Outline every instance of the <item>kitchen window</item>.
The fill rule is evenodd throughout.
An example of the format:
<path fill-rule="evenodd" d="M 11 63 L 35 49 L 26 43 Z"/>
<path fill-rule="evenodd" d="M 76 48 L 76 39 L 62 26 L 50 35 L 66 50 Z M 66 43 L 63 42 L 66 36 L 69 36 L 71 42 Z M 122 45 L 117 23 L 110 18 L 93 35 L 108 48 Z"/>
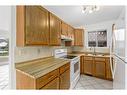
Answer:
<path fill-rule="evenodd" d="M 106 30 L 102 30 L 100 31 L 92 31 L 88 32 L 88 47 L 107 47 L 107 31 Z"/>

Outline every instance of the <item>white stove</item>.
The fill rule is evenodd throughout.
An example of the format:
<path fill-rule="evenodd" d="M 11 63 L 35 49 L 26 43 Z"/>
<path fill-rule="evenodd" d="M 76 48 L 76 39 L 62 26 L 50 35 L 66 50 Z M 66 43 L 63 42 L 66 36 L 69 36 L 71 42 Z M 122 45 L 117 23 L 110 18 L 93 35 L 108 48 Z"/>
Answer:
<path fill-rule="evenodd" d="M 59 58 L 66 59 L 70 61 L 70 81 L 71 85 L 70 83 L 70 89 L 73 89 L 77 83 L 80 78 L 80 57 L 79 56 L 75 56 L 67 55 L 67 49 L 56 49 L 54 52 L 54 56 L 55 58 Z"/>

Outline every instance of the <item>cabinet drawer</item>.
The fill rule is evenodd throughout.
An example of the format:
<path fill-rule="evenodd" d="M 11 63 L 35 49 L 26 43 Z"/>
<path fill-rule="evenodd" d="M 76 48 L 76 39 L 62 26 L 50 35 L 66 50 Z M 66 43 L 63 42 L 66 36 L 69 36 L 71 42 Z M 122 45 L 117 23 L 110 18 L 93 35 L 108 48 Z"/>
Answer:
<path fill-rule="evenodd" d="M 95 57 L 95 61 L 105 61 L 105 58 L 100 58 L 96 57 L 98 58 Z"/>
<path fill-rule="evenodd" d="M 61 74 L 67 70 L 70 69 L 70 63 L 65 64 L 64 66 L 60 67 L 60 74 Z"/>
<path fill-rule="evenodd" d="M 56 78 L 47 84 L 42 88 L 40 89 L 44 90 L 42 89 L 51 90 L 59 89 L 59 78 Z"/>
<path fill-rule="evenodd" d="M 53 80 L 54 78 L 58 77 L 59 73 L 59 69 L 57 69 L 53 71 L 37 79 L 36 84 L 37 89 L 41 88 L 49 82 Z"/>
<path fill-rule="evenodd" d="M 93 60 L 93 57 L 91 57 L 85 56 L 85 60 Z"/>

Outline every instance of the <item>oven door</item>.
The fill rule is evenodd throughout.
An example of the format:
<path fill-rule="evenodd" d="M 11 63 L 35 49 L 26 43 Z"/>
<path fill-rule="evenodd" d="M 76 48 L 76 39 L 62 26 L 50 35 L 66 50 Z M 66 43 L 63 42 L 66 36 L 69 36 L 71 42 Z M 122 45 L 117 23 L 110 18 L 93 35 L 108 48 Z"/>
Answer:
<path fill-rule="evenodd" d="M 72 80 L 75 80 L 76 77 L 80 75 L 80 61 L 78 60 L 72 63 L 72 75 L 71 73 L 72 77 Z"/>

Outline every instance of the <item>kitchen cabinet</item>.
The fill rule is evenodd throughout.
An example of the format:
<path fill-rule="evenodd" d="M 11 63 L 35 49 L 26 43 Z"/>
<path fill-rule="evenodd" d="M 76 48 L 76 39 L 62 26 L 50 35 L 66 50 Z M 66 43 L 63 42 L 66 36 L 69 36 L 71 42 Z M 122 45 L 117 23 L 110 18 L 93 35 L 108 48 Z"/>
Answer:
<path fill-rule="evenodd" d="M 61 20 L 54 15 L 50 13 L 50 45 L 57 46 L 61 45 L 61 36 L 60 38 L 61 34 Z"/>
<path fill-rule="evenodd" d="M 84 72 L 84 56 L 80 56 L 80 73 L 83 74 Z"/>
<path fill-rule="evenodd" d="M 17 41 L 16 39 L 17 43 L 17 46 L 24 46 L 39 45 L 48 45 L 49 41 L 49 24 L 48 11 L 42 7 L 38 6 L 17 6 L 17 10 L 16 8 L 17 14 L 16 12 L 17 17 L 16 21 L 17 21 L 16 25 L 17 29 L 17 35 L 16 33 Z"/>
<path fill-rule="evenodd" d="M 66 36 L 68 36 L 68 25 L 64 22 L 62 20 L 62 24 L 61 35 Z"/>
<path fill-rule="evenodd" d="M 112 76 L 110 66 L 110 58 L 109 57 L 105 57 L 91 56 L 85 55 L 84 57 L 84 55 L 80 57 L 80 64 L 81 68 L 80 66 L 81 74 L 85 74 L 94 76 L 100 78 L 107 79 L 108 80 L 112 80 Z"/>
<path fill-rule="evenodd" d="M 94 76 L 102 78 L 106 78 L 106 62 L 105 58 L 97 57 L 95 57 L 94 68 Z"/>
<path fill-rule="evenodd" d="M 84 73 L 89 75 L 93 75 L 93 57 L 87 56 L 84 57 L 83 72 L 84 72 Z"/>
<path fill-rule="evenodd" d="M 68 24 L 68 37 L 72 39 L 74 39 L 74 29 L 70 26 Z"/>
<path fill-rule="evenodd" d="M 35 46 L 39 45 L 44 46 L 60 46 L 61 44 L 61 36 L 66 38 L 67 37 L 73 39 L 72 41 L 67 41 L 65 42 L 65 46 L 83 46 L 84 38 L 84 34 L 83 29 L 75 29 L 71 26 L 67 24 L 63 21 L 61 20 L 56 16 L 41 6 L 17 6 L 16 9 L 16 45 L 20 47 L 29 46 Z"/>
<path fill-rule="evenodd" d="M 106 77 L 108 80 L 112 80 L 112 75 L 110 65 L 110 58 L 106 58 Z"/>
<path fill-rule="evenodd" d="M 84 44 L 84 30 L 82 29 L 75 29 L 74 32 L 74 46 L 83 46 Z"/>
<path fill-rule="evenodd" d="M 65 46 L 74 46 L 74 28 L 69 25 L 68 26 L 68 33 L 67 37 L 73 40 L 70 41 L 65 41 Z"/>
<path fill-rule="evenodd" d="M 70 81 L 69 78 L 70 80 L 70 75 L 69 70 L 67 70 L 62 74 L 60 76 L 60 89 L 69 89 L 70 85 Z"/>
<path fill-rule="evenodd" d="M 68 64 L 64 65 L 64 66 L 60 68 L 60 89 L 69 89 L 70 87 L 70 64 Z"/>
<path fill-rule="evenodd" d="M 70 63 L 71 62 L 67 63 L 64 65 L 46 74 L 36 78 L 32 76 L 17 69 L 16 70 L 16 88 L 19 89 L 39 89 L 37 90 L 44 89 L 69 89 L 70 87 Z M 42 73 L 44 73 L 43 71 Z"/>

